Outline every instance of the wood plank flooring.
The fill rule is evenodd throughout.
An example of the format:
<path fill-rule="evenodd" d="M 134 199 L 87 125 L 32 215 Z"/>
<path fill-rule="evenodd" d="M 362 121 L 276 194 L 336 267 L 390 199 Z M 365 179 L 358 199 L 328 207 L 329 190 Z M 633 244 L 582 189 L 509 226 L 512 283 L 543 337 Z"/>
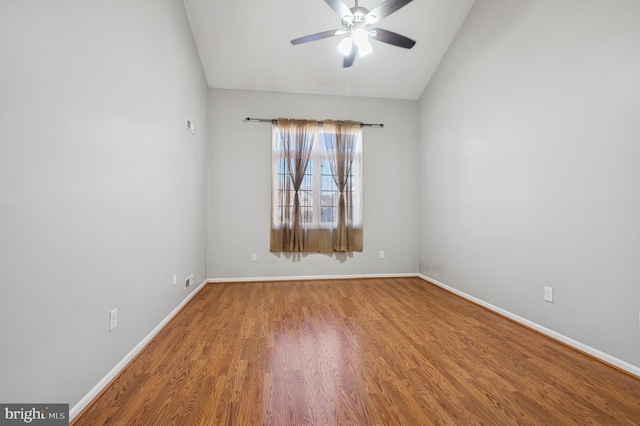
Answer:
<path fill-rule="evenodd" d="M 208 284 L 72 424 L 76 425 L 476 425 L 572 425 L 640 425 L 640 380 L 521 326 L 417 278 Z"/>

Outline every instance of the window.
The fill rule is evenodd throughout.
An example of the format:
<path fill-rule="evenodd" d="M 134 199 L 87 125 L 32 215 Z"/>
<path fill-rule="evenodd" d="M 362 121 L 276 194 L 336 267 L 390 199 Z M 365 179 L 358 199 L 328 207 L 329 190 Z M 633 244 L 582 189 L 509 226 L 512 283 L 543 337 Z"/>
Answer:
<path fill-rule="evenodd" d="M 320 133 L 319 137 L 314 138 L 314 142 L 310 159 L 299 189 L 299 196 L 302 221 L 311 224 L 316 223 L 326 227 L 335 226 L 338 216 L 339 189 L 336 183 L 335 175 L 331 170 L 327 151 L 324 143 L 318 142 L 324 140 L 324 134 Z M 274 226 L 283 226 L 285 219 L 287 207 L 292 207 L 291 202 L 295 194 L 295 188 L 287 182 L 290 178 L 286 159 L 282 149 L 282 143 L 277 141 L 276 135 L 276 149 L 274 153 L 277 163 L 275 180 L 277 181 L 276 198 L 273 203 L 275 209 L 273 217 L 275 221 Z M 360 164 L 361 150 L 357 150 L 355 159 L 352 167 L 348 174 L 346 187 L 343 193 L 354 202 L 348 204 L 347 215 L 353 215 L 353 211 L 360 212 Z M 360 224 L 362 218 L 358 215 L 354 219 L 355 223 Z"/>
<path fill-rule="evenodd" d="M 272 154 L 273 158 L 271 231 L 271 251 L 302 251 L 309 252 L 362 251 L 362 132 L 360 123 L 327 120 L 319 124 L 313 121 L 279 119 L 273 128 Z"/>

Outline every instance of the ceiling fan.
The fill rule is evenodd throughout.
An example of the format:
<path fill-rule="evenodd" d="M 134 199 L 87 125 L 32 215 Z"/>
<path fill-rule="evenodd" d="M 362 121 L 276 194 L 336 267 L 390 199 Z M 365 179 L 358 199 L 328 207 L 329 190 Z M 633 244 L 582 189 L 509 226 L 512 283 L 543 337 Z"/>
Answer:
<path fill-rule="evenodd" d="M 338 46 L 338 51 L 344 55 L 343 67 L 351 67 L 357 54 L 362 57 L 372 52 L 372 47 L 369 38 L 396 46 L 410 49 L 415 45 L 415 41 L 399 34 L 372 26 L 379 21 L 411 2 L 413 0 L 387 0 L 370 11 L 358 5 L 358 0 L 355 0 L 355 7 L 350 8 L 340 0 L 324 0 L 342 20 L 342 29 L 325 31 L 291 40 L 292 45 L 305 43 L 335 36 L 345 36 Z"/>

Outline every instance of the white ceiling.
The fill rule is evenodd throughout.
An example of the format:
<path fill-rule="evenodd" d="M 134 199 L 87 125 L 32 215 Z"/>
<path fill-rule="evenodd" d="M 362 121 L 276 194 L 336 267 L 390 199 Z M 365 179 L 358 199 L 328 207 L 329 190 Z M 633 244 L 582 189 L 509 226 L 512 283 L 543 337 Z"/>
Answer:
<path fill-rule="evenodd" d="M 324 0 L 184 0 L 188 16 L 205 72 L 209 87 L 214 88 L 375 97 L 418 100 L 441 59 L 458 31 L 475 0 L 415 0 L 375 25 L 406 36 L 418 42 L 409 50 L 372 40 L 373 53 L 363 58 L 357 57 L 352 68 L 342 68 L 342 56 L 336 49 L 340 36 L 294 46 L 289 43 L 291 39 L 341 27 L 339 18 Z M 360 0 L 358 4 L 371 10 L 383 0 Z M 354 7 L 355 0 L 345 0 L 348 7 Z"/>

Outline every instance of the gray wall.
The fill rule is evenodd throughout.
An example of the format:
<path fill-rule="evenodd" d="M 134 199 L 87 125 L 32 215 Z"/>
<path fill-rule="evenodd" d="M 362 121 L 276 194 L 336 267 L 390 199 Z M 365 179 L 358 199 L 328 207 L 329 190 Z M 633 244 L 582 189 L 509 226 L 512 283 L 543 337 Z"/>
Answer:
<path fill-rule="evenodd" d="M 640 24 L 640 2 L 632 1 L 478 0 L 420 101 L 420 272 L 453 287 L 636 366 L 640 366 L 640 334 L 638 319 L 640 308 L 640 118 Z M 555 304 L 543 301 L 543 285 L 555 288 Z"/>
<path fill-rule="evenodd" d="M 417 102 L 412 101 L 223 90 L 211 90 L 209 96 L 208 141 L 209 161 L 209 211 L 208 278 L 274 277 L 294 276 L 417 273 L 417 156 Z M 264 118 L 284 117 L 322 119 L 326 118 L 347 119 L 386 124 L 384 129 L 364 128 L 364 192 L 363 196 L 364 252 L 347 256 L 339 255 L 311 254 L 296 256 L 269 253 L 270 188 L 271 182 L 271 124 L 243 123 L 247 116 Z M 258 253 L 258 262 L 251 262 L 251 253 Z M 380 250 L 385 251 L 385 259 L 379 259 Z"/>
<path fill-rule="evenodd" d="M 196 285 L 206 279 L 206 160 L 204 139 L 207 87 L 181 0 L 112 1 L 2 1 L 0 7 L 0 245 L 0 402 L 68 402 L 73 406 L 189 294 L 180 286 L 172 287 L 173 272 L 182 280 L 189 273 L 195 273 Z M 109 310 L 119 308 L 119 328 L 109 333 Z M 187 115 L 197 124 L 199 132 L 194 137 L 184 128 Z"/>

